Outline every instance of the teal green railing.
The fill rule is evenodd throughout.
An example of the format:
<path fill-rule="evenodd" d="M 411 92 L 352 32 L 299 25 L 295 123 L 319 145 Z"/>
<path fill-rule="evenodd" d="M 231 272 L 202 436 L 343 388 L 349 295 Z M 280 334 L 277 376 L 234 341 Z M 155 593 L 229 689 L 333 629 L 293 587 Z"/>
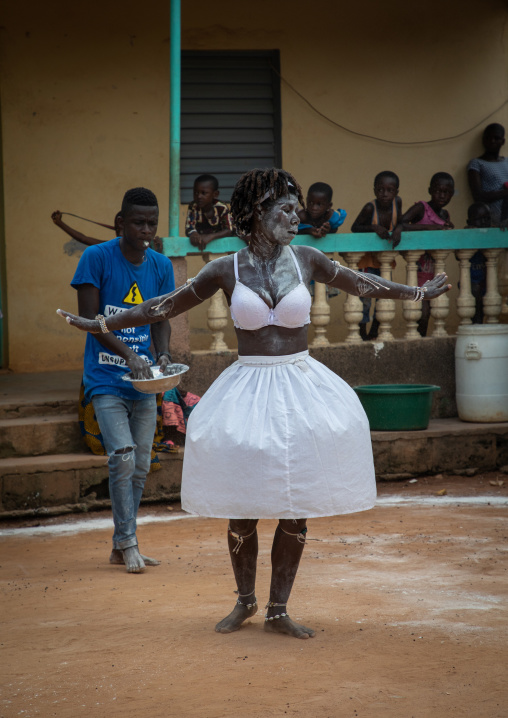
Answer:
<path fill-rule="evenodd" d="M 180 207 L 180 139 L 181 117 L 181 13 L 180 0 L 171 0 L 170 7 L 170 177 L 169 200 L 169 234 L 175 236 L 178 232 L 178 226 Z"/>
<path fill-rule="evenodd" d="M 413 249 L 446 249 L 450 250 L 469 249 L 508 248 L 508 231 L 491 228 L 489 229 L 479 229 L 406 232 L 402 234 L 402 239 L 395 251 L 400 252 Z M 375 233 L 339 233 L 330 235 L 318 240 L 308 235 L 299 235 L 293 240 L 292 245 L 313 246 L 327 253 L 340 252 L 378 252 L 392 250 L 390 242 L 379 238 Z M 164 254 L 170 257 L 182 257 L 202 254 L 190 241 L 187 237 L 170 236 L 163 239 Z M 236 252 L 245 247 L 247 243 L 236 237 L 228 237 L 216 240 L 207 245 L 206 252 L 212 254 L 224 254 Z"/>

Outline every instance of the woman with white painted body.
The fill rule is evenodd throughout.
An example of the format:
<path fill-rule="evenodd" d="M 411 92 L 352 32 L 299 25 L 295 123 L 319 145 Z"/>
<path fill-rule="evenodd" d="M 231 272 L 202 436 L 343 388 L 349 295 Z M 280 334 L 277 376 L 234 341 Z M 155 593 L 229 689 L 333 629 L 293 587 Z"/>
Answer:
<path fill-rule="evenodd" d="M 222 289 L 229 303 L 238 339 L 238 361 L 224 371 L 208 390 L 189 419 L 182 483 L 182 508 L 204 516 L 229 518 L 228 544 L 239 596 L 232 612 L 215 626 L 217 632 L 230 633 L 258 611 L 255 588 L 258 545 L 257 526 L 259 518 L 279 518 L 272 546 L 272 576 L 264 629 L 306 639 L 315 635 L 313 630 L 291 620 L 286 609 L 306 539 L 306 518 L 365 511 L 374 505 L 376 493 L 369 424 L 355 392 L 338 376 L 308 355 L 307 330 L 311 300 L 307 287 L 312 279 L 360 296 L 401 299 L 435 298 L 449 289 L 445 274 L 438 275 L 421 288 L 397 284 L 379 277 L 353 271 L 332 261 L 314 247 L 289 246 L 298 229 L 298 208 L 304 202 L 299 184 L 287 171 L 273 170 L 254 170 L 242 176 L 233 192 L 231 208 L 237 232 L 248 239 L 248 247 L 233 255 L 209 262 L 192 281 L 169 295 L 153 299 L 107 320 L 87 320 L 59 310 L 71 325 L 90 332 L 109 331 L 169 319 L 196 306 Z"/>

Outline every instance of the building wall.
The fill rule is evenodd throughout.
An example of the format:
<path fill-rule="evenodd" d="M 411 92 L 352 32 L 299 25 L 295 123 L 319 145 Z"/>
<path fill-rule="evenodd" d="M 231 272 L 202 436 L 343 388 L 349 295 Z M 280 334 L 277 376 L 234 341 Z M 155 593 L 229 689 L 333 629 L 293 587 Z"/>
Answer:
<path fill-rule="evenodd" d="M 50 221 L 51 212 L 58 209 L 111 224 L 126 189 L 140 184 L 154 189 L 159 197 L 163 232 L 167 232 L 168 193 L 169 51 L 169 3 L 158 2 L 155 17 L 131 0 L 120 3 L 67 3 L 51 0 L 47 3 L 4 3 L 1 21 L 2 68 L 1 85 L 3 137 L 9 365 L 14 371 L 28 371 L 77 368 L 81 365 L 85 337 L 74 335 L 54 311 L 59 307 L 77 310 L 76 293 L 69 285 L 82 250 L 74 243 L 64 251 L 68 237 Z M 86 234 L 107 239 L 114 233 L 74 219 L 63 217 Z"/>
<path fill-rule="evenodd" d="M 257 3 L 255 13 L 248 4 L 224 0 L 219 6 L 199 1 L 182 4 L 182 47 L 186 49 L 281 49 L 283 162 L 305 188 L 316 180 L 329 182 L 334 189 L 334 205 L 347 209 L 346 232 L 363 204 L 372 198 L 372 179 L 379 170 L 390 169 L 399 174 L 404 208 L 426 197 L 430 176 L 439 169 L 453 173 L 458 190 L 448 209 L 457 228 L 463 226 L 470 198 L 464 169 L 469 159 L 481 153 L 481 128 L 495 120 L 508 126 L 507 105 L 496 111 L 507 98 L 507 6 L 503 0 L 451 0 L 447 4 L 432 0 L 418 10 L 404 0 L 395 0 L 387 6 L 371 1 L 355 4 L 324 0 L 316 11 L 305 3 Z M 10 368 L 20 371 L 78 368 L 81 364 L 84 338 L 71 331 L 53 312 L 59 306 L 76 309 L 75 292 L 68 286 L 81 252 L 49 219 L 56 208 L 110 223 L 127 188 L 145 184 L 158 194 L 161 211 L 159 234 L 167 234 L 169 86 L 169 1 L 153 0 L 144 12 L 131 0 L 118 4 L 91 1 L 84 6 L 52 0 L 46 3 L 3 4 L 0 26 L 2 61 L 0 81 L 4 172 L 6 321 Z M 207 346 L 205 306 L 190 314 L 196 347 Z M 111 233 L 70 218 L 80 230 L 107 239 Z M 188 261 L 191 275 L 203 265 L 201 257 Z M 338 127 L 335 123 L 372 137 L 360 137 Z M 410 143 L 405 145 L 384 143 L 374 137 Z M 340 299 L 332 309 L 332 321 L 339 311 Z M 458 139 L 440 139 L 463 133 Z"/>

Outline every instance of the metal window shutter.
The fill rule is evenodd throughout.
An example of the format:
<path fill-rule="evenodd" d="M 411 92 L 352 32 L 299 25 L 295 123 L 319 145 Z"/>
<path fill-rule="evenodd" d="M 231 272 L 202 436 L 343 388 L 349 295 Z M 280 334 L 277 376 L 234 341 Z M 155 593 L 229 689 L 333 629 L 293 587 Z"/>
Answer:
<path fill-rule="evenodd" d="M 205 172 L 218 176 L 221 200 L 229 202 L 234 185 L 242 173 L 255 167 L 281 166 L 281 124 L 279 58 L 279 51 L 240 52 L 182 51 L 181 145 L 181 203 L 192 202 L 192 190 L 195 177 Z"/>

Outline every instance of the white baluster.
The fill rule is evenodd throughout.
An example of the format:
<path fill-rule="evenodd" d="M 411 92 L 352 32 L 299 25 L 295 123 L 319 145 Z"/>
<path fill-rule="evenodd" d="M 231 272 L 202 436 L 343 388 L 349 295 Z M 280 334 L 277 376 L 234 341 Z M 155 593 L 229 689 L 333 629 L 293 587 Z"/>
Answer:
<path fill-rule="evenodd" d="M 405 339 L 421 339 L 420 335 L 417 330 L 418 322 L 421 316 L 422 310 L 422 301 L 416 302 L 412 300 L 403 300 L 402 304 L 403 310 L 403 316 L 406 322 L 406 330 Z M 417 286 L 417 262 L 421 254 L 421 250 L 410 250 L 401 252 L 406 262 L 406 284 L 410 286 Z"/>
<path fill-rule="evenodd" d="M 376 300 L 376 317 L 380 323 L 378 337 L 378 341 L 390 341 L 394 339 L 391 329 L 391 324 L 395 317 L 395 300 L 385 298 Z M 391 264 L 396 254 L 394 251 L 384 251 L 376 253 L 381 265 L 381 275 L 384 279 L 391 280 Z"/>
<path fill-rule="evenodd" d="M 354 344 L 362 344 L 362 340 L 359 333 L 359 325 L 363 317 L 363 306 L 359 297 L 348 294 L 344 305 L 344 317 L 348 327 L 348 335 L 345 340 L 345 343 Z M 363 253 L 353 252 L 346 252 L 340 254 L 346 261 L 349 268 L 358 272 L 358 263 L 363 255 Z"/>
<path fill-rule="evenodd" d="M 501 314 L 508 314 L 508 250 L 503 249 L 498 258 L 498 289 L 502 298 L 502 305 Z"/>
<path fill-rule="evenodd" d="M 499 316 L 501 312 L 502 302 L 502 298 L 498 291 L 498 282 L 497 269 L 498 259 L 503 249 L 487 249 L 482 251 L 486 258 L 486 293 L 483 299 L 483 305 L 485 320 L 486 323 L 499 323 Z"/>
<path fill-rule="evenodd" d="M 471 324 L 471 320 L 475 313 L 475 307 L 476 303 L 471 291 L 471 276 L 470 271 L 471 265 L 469 260 L 474 254 L 476 250 L 464 249 L 456 251 L 460 264 L 460 291 L 457 300 L 457 313 L 460 318 L 460 324 L 463 325 Z"/>
<path fill-rule="evenodd" d="M 210 299 L 210 303 L 207 312 L 207 324 L 209 329 L 212 334 L 212 342 L 210 348 L 211 351 L 219 352 L 220 351 L 227 351 L 228 347 L 223 338 L 225 329 L 227 325 L 228 316 L 228 312 L 223 300 L 223 292 L 219 289 Z M 210 261 L 210 253 L 207 252 L 202 254 L 205 264 Z"/>
<path fill-rule="evenodd" d="M 219 352 L 228 350 L 228 347 L 223 338 L 225 328 L 227 325 L 227 309 L 223 300 L 223 292 L 220 290 L 210 298 L 210 305 L 207 311 L 207 321 L 208 327 L 213 335 L 213 339 L 210 348 L 213 351 Z"/>
<path fill-rule="evenodd" d="M 326 335 L 326 328 L 330 321 L 330 308 L 327 297 L 326 285 L 315 281 L 314 286 L 314 297 L 310 313 L 312 325 L 315 327 L 315 334 L 311 346 L 318 347 L 329 346 L 330 343 Z"/>
<path fill-rule="evenodd" d="M 445 325 L 445 321 L 449 314 L 449 298 L 447 292 L 437 297 L 430 300 L 430 311 L 431 315 L 434 319 L 434 329 L 432 333 L 432 337 L 442 337 L 447 336 Z M 446 258 L 449 254 L 449 250 L 440 250 L 431 250 L 430 252 L 435 262 L 435 275 L 444 271 Z"/>

